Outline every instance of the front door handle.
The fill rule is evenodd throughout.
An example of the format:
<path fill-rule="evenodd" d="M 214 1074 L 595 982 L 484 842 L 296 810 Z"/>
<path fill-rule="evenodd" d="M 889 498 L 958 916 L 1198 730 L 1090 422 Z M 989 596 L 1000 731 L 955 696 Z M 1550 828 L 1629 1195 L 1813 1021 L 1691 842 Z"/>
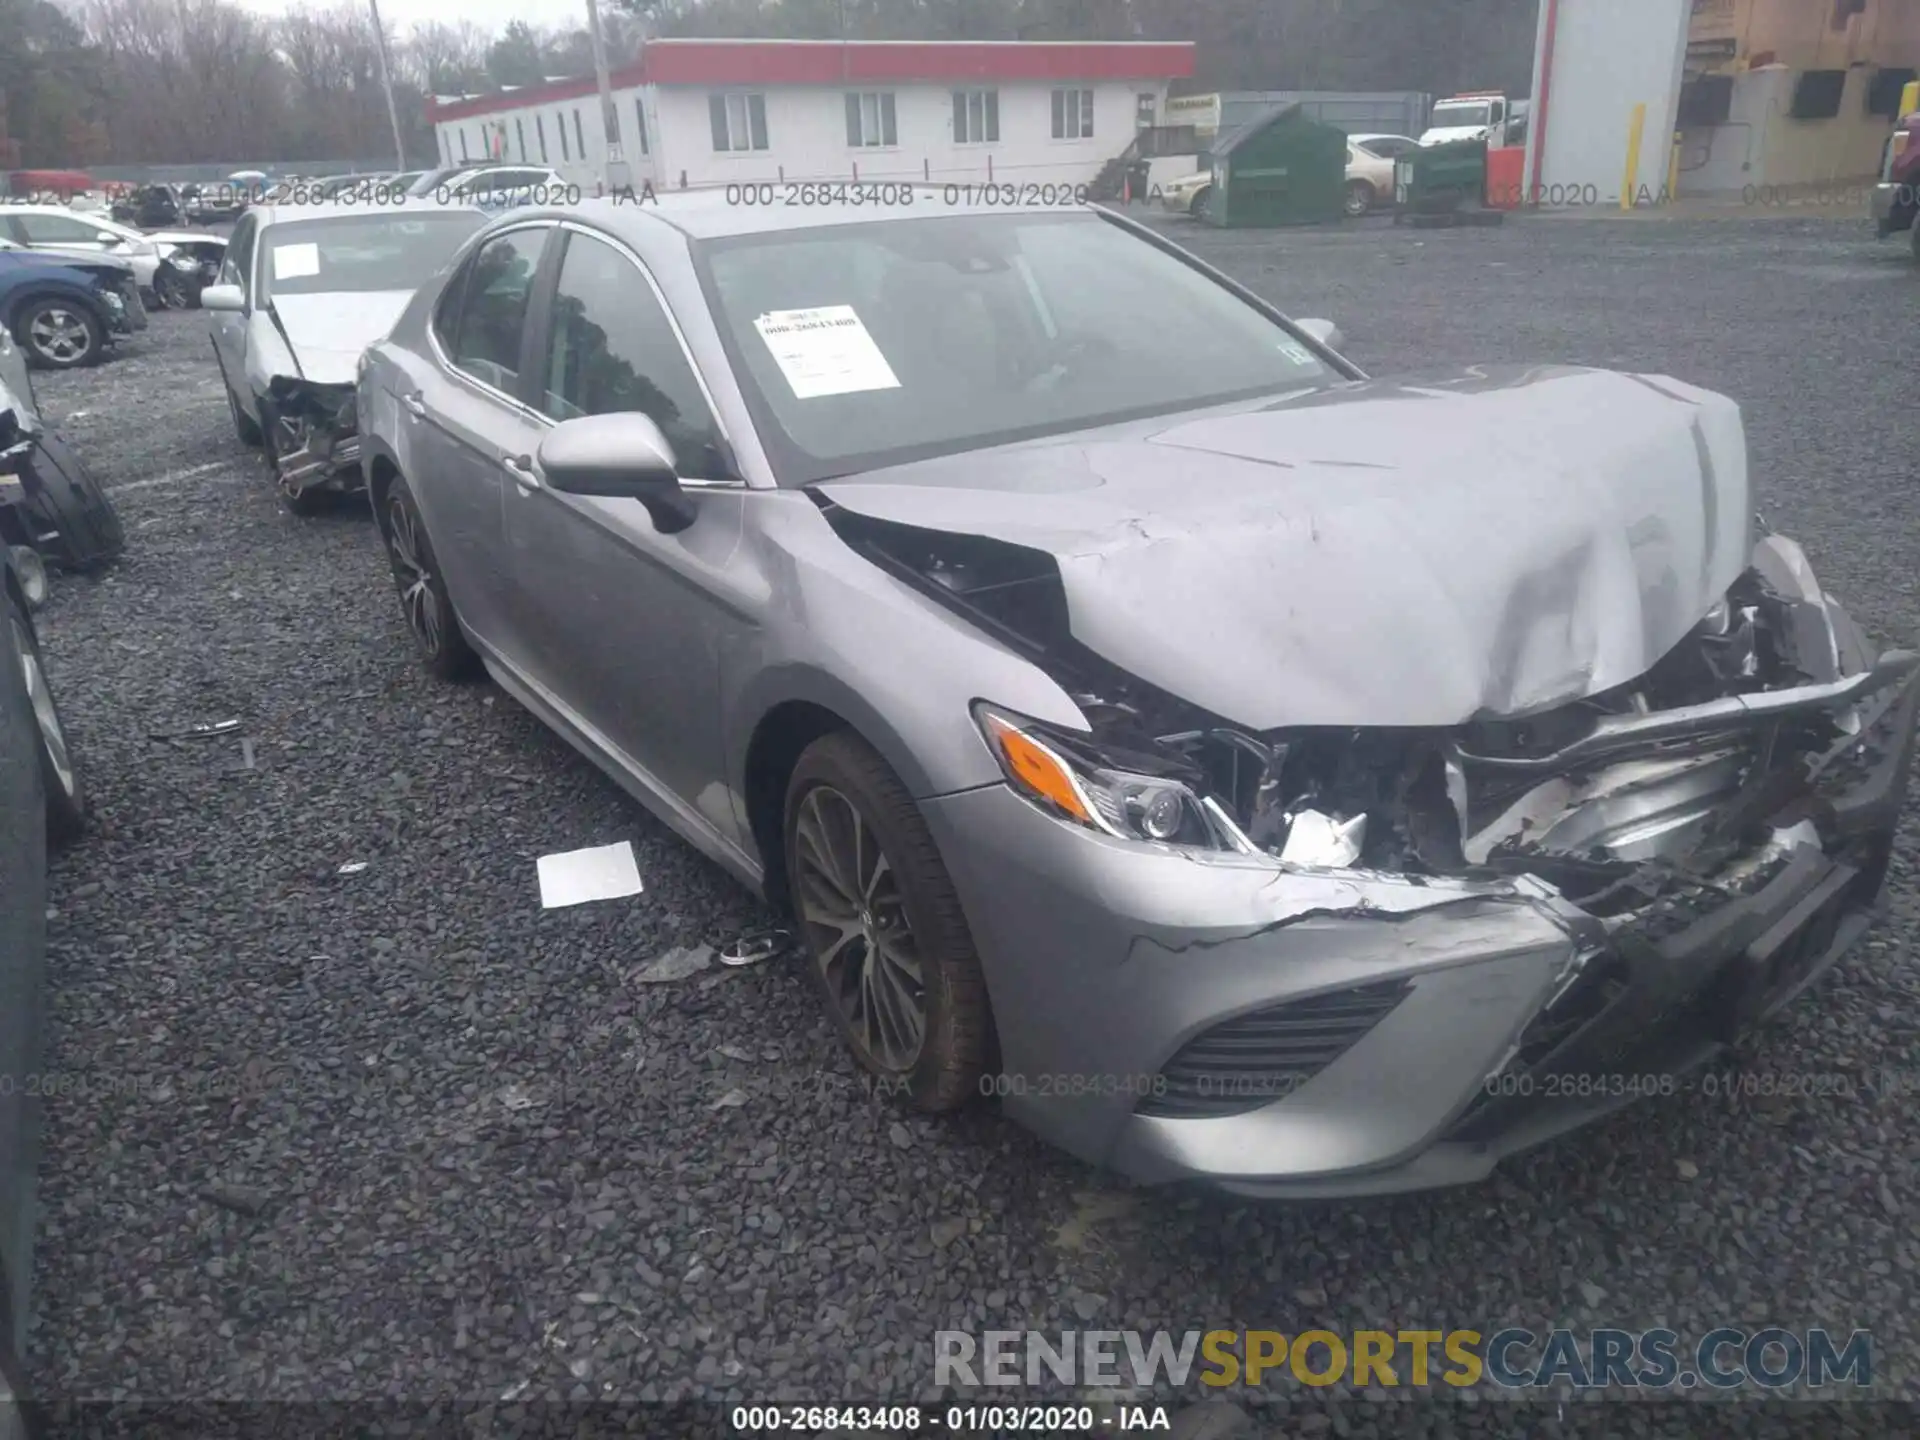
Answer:
<path fill-rule="evenodd" d="M 425 418 L 426 408 L 419 392 L 415 392 L 401 397 L 402 404 L 411 415 L 416 418 Z"/>
<path fill-rule="evenodd" d="M 502 453 L 499 460 L 523 491 L 530 492 L 539 488 L 539 481 L 534 469 L 534 463 L 531 456 L 523 454 Z"/>

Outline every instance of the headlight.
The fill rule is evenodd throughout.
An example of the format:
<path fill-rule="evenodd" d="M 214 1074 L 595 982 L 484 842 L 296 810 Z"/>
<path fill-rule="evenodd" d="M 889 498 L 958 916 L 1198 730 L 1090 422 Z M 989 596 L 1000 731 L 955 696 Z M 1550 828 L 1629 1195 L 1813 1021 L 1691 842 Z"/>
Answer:
<path fill-rule="evenodd" d="M 1078 736 L 983 705 L 975 706 L 975 719 L 1010 785 L 1025 798 L 1059 818 L 1116 838 L 1211 849 L 1253 851 L 1253 847 L 1216 803 L 1204 799 L 1178 778 L 1128 769 L 1100 753 L 1090 736 Z M 1152 756 L 1136 756 L 1135 763 L 1152 764 Z"/>

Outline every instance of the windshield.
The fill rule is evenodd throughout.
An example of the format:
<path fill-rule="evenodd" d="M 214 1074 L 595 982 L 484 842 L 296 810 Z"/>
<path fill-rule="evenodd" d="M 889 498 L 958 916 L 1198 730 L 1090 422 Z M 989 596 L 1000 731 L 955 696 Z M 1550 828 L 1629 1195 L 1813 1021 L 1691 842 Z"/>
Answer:
<path fill-rule="evenodd" d="M 271 296 L 327 293 L 414 290 L 438 270 L 463 241 L 488 218 L 476 212 L 454 211 L 445 213 L 375 213 L 273 225 L 265 232 L 259 265 L 265 293 Z"/>
<path fill-rule="evenodd" d="M 1488 101 L 1448 102 L 1436 105 L 1432 112 L 1429 124 L 1431 128 L 1456 128 L 1488 126 L 1491 122 L 1491 106 Z"/>
<path fill-rule="evenodd" d="M 794 485 L 881 466 L 1244 399 L 1324 381 L 1334 374 L 1300 338 L 1175 256 L 1093 214 L 1012 214 L 899 220 L 731 237 L 704 242 L 695 253 L 721 335 L 781 483 Z"/>

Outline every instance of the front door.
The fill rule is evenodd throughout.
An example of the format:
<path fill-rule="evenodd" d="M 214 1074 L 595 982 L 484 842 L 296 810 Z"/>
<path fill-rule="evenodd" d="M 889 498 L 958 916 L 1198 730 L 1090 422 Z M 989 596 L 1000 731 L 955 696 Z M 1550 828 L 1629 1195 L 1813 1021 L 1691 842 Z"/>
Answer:
<path fill-rule="evenodd" d="M 718 700 L 720 654 L 727 637 L 746 627 L 728 580 L 750 494 L 726 469 L 721 436 L 706 395 L 652 279 L 634 255 L 606 239 L 569 226 L 544 333 L 534 403 L 552 423 L 589 415 L 641 410 L 661 427 L 699 512 L 691 527 L 662 535 L 638 501 L 563 494 L 544 485 L 529 445 L 530 468 L 505 487 L 507 566 L 514 592 L 514 633 L 550 690 L 573 715 L 722 833 L 733 834 L 736 820 L 724 786 Z"/>
<path fill-rule="evenodd" d="M 224 381 L 238 408 L 250 418 L 258 420 L 258 406 L 246 377 L 244 339 L 251 311 L 254 246 L 259 224 L 250 216 L 243 216 L 230 237 L 218 280 L 220 284 L 238 286 L 248 303 L 242 312 L 209 312 L 212 342 Z"/>

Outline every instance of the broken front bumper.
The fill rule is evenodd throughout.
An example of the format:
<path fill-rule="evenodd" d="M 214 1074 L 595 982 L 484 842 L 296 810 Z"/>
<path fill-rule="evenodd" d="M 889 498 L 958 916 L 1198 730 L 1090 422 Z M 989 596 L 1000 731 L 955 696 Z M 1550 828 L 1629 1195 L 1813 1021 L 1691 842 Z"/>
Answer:
<path fill-rule="evenodd" d="M 922 802 L 974 929 L 994 1006 L 1004 1068 L 984 1085 L 1018 1119 L 1075 1154 L 1148 1182 L 1200 1177 L 1249 1196 L 1306 1197 L 1381 1193 L 1476 1181 L 1503 1159 L 1650 1094 L 1686 1093 L 1686 1077 L 1813 982 L 1861 936 L 1882 882 L 1913 750 L 1920 671 L 1897 667 L 1861 705 L 1864 728 L 1818 780 L 1819 825 L 1782 817 L 1773 844 L 1730 874 L 1620 921 L 1599 921 L 1530 876 L 1502 884 L 1283 867 L 1267 857 L 1161 850 L 1061 824 L 1000 785 Z"/>

